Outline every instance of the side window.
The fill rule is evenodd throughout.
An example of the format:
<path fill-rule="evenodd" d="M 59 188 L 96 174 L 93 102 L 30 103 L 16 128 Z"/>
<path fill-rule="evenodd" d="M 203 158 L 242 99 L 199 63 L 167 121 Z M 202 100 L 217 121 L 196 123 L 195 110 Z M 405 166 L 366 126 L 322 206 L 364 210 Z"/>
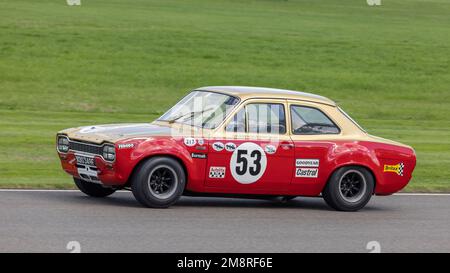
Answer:
<path fill-rule="evenodd" d="M 253 133 L 286 134 L 286 124 L 284 108 L 283 104 L 274 104 L 256 103 L 254 104 L 250 104 L 246 106 L 247 113 L 248 117 L 248 132 Z"/>
<path fill-rule="evenodd" d="M 323 112 L 315 108 L 304 106 L 291 106 L 292 132 L 292 133 L 298 135 L 303 135 L 326 134 L 339 134 L 340 130 Z"/>
<path fill-rule="evenodd" d="M 284 106 L 281 104 L 253 103 L 255 104 L 248 104 L 236 114 L 228 124 L 225 129 L 228 132 L 244 132 L 257 133 L 280 134 L 286 134 L 286 122 Z M 247 123 L 248 128 L 245 127 Z"/>

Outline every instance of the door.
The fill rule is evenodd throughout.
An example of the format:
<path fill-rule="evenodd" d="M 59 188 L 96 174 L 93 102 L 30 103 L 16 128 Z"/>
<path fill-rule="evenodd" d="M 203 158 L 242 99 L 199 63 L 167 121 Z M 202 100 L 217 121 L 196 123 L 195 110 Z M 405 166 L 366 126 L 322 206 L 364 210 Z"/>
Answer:
<path fill-rule="evenodd" d="M 210 139 L 210 145 L 207 168 L 206 185 L 210 191 L 247 194 L 280 194 L 286 192 L 291 181 L 294 168 L 293 164 L 294 150 L 294 145 L 288 133 L 286 109 L 287 104 L 285 100 L 250 100 L 243 104 L 215 135 L 214 139 Z"/>
<path fill-rule="evenodd" d="M 304 195 L 317 195 L 323 188 L 331 172 L 333 166 L 333 158 L 330 158 L 330 153 L 339 139 L 340 129 L 325 112 L 327 106 L 296 102 L 290 102 L 289 107 L 291 122 L 291 137 L 295 146 L 295 169 L 291 187 L 295 191 Z"/>

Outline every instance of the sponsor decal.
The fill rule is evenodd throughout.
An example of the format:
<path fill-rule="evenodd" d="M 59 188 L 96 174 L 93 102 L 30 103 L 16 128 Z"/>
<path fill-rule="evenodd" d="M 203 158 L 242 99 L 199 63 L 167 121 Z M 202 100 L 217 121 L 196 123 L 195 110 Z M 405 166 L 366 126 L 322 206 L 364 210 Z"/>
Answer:
<path fill-rule="evenodd" d="M 220 152 L 218 151 L 222 151 L 225 147 L 223 143 L 221 142 L 214 142 L 212 145 L 212 146 L 214 150 Z"/>
<path fill-rule="evenodd" d="M 225 167 L 215 167 L 211 166 L 210 169 L 209 174 L 209 178 L 217 178 L 221 179 L 225 177 L 225 173 L 226 169 Z"/>
<path fill-rule="evenodd" d="M 236 144 L 229 142 L 230 143 L 226 143 L 225 146 L 225 150 L 230 152 L 234 152 L 236 148 Z"/>
<path fill-rule="evenodd" d="M 296 159 L 296 167 L 319 167 L 320 164 L 320 160 L 318 159 Z"/>
<path fill-rule="evenodd" d="M 197 142 L 195 138 L 184 138 L 184 144 L 187 146 L 191 147 L 195 145 L 196 145 Z"/>
<path fill-rule="evenodd" d="M 233 177 L 238 183 L 245 184 L 249 184 L 257 182 L 263 175 L 266 169 L 267 165 L 267 158 L 265 153 L 263 149 L 258 145 L 254 143 L 249 142 L 245 142 L 237 147 L 233 153 L 230 160 L 230 170 Z"/>
<path fill-rule="evenodd" d="M 191 156 L 193 158 L 202 159 L 206 159 L 207 157 L 207 155 L 202 153 L 192 153 Z"/>
<path fill-rule="evenodd" d="M 318 168 L 296 168 L 296 175 L 294 176 L 298 177 L 313 178 L 317 178 L 318 176 Z"/>
<path fill-rule="evenodd" d="M 265 146 L 265 152 L 268 154 L 272 154 L 276 153 L 276 147 L 273 145 L 269 145 L 271 144 Z"/>
<path fill-rule="evenodd" d="M 204 139 L 201 138 L 197 140 L 198 145 L 201 145 L 199 146 L 204 145 Z"/>
<path fill-rule="evenodd" d="M 395 173 L 400 176 L 403 176 L 404 164 L 405 163 L 398 163 L 400 164 L 392 165 L 384 165 L 384 172 L 391 172 Z"/>
<path fill-rule="evenodd" d="M 132 143 L 128 143 L 130 144 L 118 144 L 118 148 L 121 149 L 129 149 L 134 148 L 134 144 Z"/>

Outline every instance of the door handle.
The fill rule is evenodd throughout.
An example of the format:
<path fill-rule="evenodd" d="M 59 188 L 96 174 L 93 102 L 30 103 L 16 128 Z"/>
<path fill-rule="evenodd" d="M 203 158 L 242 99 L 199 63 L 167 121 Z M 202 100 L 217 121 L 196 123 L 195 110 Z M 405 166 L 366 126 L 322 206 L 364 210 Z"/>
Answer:
<path fill-rule="evenodd" d="M 292 143 L 286 142 L 282 142 L 280 145 L 282 148 L 286 150 L 294 148 L 294 144 Z"/>

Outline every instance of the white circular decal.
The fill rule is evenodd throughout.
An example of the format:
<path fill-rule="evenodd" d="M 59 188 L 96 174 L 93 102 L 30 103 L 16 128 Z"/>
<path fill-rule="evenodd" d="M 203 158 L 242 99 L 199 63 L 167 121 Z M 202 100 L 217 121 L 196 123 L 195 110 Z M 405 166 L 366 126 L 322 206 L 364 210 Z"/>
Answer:
<path fill-rule="evenodd" d="M 218 152 L 223 150 L 224 148 L 224 144 L 221 142 L 215 142 L 212 144 L 212 148 L 216 151 L 218 151 Z"/>
<path fill-rule="evenodd" d="M 273 145 L 269 145 L 271 144 L 265 146 L 265 152 L 268 154 L 272 154 L 276 153 L 276 147 Z"/>
<path fill-rule="evenodd" d="M 225 144 L 225 148 L 227 150 L 225 151 L 234 152 L 236 148 L 236 144 L 234 143 L 229 142 Z"/>
<path fill-rule="evenodd" d="M 204 145 L 204 139 L 201 138 L 197 140 L 199 146 L 200 145 Z"/>
<path fill-rule="evenodd" d="M 237 147 L 233 153 L 231 157 L 230 164 L 230 168 L 233 178 L 238 182 L 242 184 L 249 184 L 253 183 L 257 181 L 261 178 L 265 171 L 267 164 L 267 158 L 265 153 L 263 149 L 258 145 L 254 143 L 249 142 L 245 142 Z"/>
<path fill-rule="evenodd" d="M 184 140 L 184 144 L 187 146 L 191 146 L 189 147 L 196 145 L 197 142 L 195 138 L 185 138 Z"/>

